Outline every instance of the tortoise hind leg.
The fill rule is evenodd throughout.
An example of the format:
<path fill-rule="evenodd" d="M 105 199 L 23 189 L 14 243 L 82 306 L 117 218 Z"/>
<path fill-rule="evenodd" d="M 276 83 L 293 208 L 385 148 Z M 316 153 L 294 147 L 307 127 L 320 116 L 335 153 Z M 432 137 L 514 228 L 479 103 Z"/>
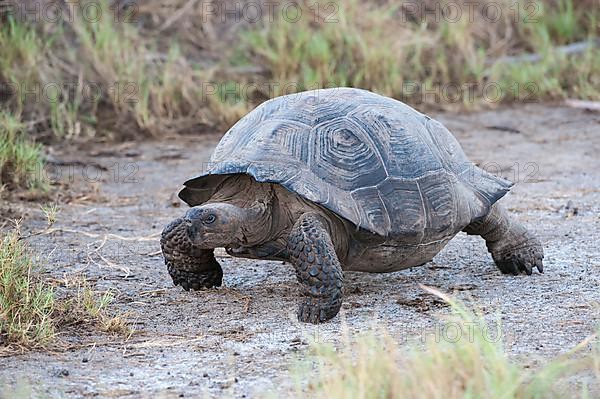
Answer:
<path fill-rule="evenodd" d="M 328 231 L 325 227 L 325 223 L 318 214 L 309 212 L 302 215 L 297 221 L 290 232 L 288 240 L 288 250 L 291 263 L 295 266 L 296 275 L 301 287 L 303 297 L 298 310 L 298 317 L 301 322 L 320 323 L 332 318 L 338 313 L 342 302 L 342 295 L 343 273 Z"/>
<path fill-rule="evenodd" d="M 506 210 L 496 203 L 484 218 L 468 225 L 464 230 L 468 234 L 482 236 L 486 241 L 487 247 L 499 269 L 505 274 L 510 273 L 516 275 L 523 272 L 531 276 L 532 270 L 535 266 L 541 274 L 543 270 L 543 248 L 539 240 L 520 223 L 508 214 Z"/>

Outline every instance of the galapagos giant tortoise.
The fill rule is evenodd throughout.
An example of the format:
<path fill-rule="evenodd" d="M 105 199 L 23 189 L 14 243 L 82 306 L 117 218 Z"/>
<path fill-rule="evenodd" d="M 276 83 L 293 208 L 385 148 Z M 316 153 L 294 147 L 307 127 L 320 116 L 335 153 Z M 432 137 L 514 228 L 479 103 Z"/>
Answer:
<path fill-rule="evenodd" d="M 504 273 L 532 273 L 533 267 L 542 272 L 543 249 L 539 241 L 496 202 L 509 191 L 512 184 L 481 169 L 468 160 L 456 139 L 442 124 L 398 101 L 363 90 L 348 88 L 337 88 L 303 92 L 269 100 L 241 119 L 226 133 L 216 148 L 207 167 L 201 175 L 185 182 L 179 197 L 192 207 L 184 216 L 171 222 L 162 232 L 161 245 L 165 262 L 175 285 L 194 290 L 222 285 L 222 270 L 213 253 L 214 248 L 224 247 L 231 256 L 288 261 L 294 266 L 302 296 L 298 312 L 300 321 L 316 323 L 330 319 L 338 313 L 342 302 L 343 271 L 390 272 L 424 264 L 429 261 L 460 231 L 482 236 L 498 268 Z"/>

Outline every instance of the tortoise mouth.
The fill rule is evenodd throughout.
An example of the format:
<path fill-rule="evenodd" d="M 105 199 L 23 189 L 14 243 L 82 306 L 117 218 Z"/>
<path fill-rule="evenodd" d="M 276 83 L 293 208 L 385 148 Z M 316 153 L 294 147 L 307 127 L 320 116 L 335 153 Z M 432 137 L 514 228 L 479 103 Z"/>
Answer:
<path fill-rule="evenodd" d="M 231 233 L 226 231 L 213 231 L 197 226 L 197 223 L 190 222 L 189 226 L 186 221 L 185 229 L 182 229 L 185 235 L 185 239 L 189 242 L 191 249 L 211 249 L 228 246 L 239 246 L 232 242 Z"/>
<path fill-rule="evenodd" d="M 227 253 L 236 254 L 236 255 L 246 253 L 246 249 L 242 246 L 240 245 L 228 245 L 225 249 Z"/>

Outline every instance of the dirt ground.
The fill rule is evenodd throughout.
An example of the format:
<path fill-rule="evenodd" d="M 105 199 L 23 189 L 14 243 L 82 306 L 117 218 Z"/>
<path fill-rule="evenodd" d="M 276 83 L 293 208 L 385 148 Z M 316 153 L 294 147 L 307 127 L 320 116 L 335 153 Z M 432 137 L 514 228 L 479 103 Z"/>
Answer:
<path fill-rule="evenodd" d="M 502 319 L 505 347 L 510 354 L 533 366 L 569 349 L 594 332 L 597 323 L 600 275 L 600 114 L 549 105 L 530 105 L 469 114 L 435 114 L 457 137 L 470 158 L 490 170 L 518 183 L 502 202 L 544 241 L 546 273 L 529 276 L 504 276 L 497 270 L 481 239 L 460 234 L 436 258 L 425 266 L 389 274 L 346 273 L 345 299 L 340 316 L 321 326 L 301 325 L 294 318 L 298 291 L 291 266 L 280 262 L 241 260 L 223 256 L 224 284 L 222 288 L 190 293 L 172 285 L 159 252 L 158 236 L 165 224 L 186 210 L 175 196 L 183 181 L 199 173 L 219 137 L 192 137 L 162 141 L 52 149 L 51 158 L 57 166 L 52 176 L 70 184 L 71 204 L 62 205 L 55 228 L 63 230 L 28 239 L 53 279 L 82 273 L 100 290 L 111 289 L 118 293 L 112 309 L 126 313 L 136 331 L 130 339 L 98 333 L 67 334 L 59 338 L 73 345 L 68 351 L 32 352 L 0 359 L 0 382 L 10 385 L 26 384 L 37 394 L 52 397 L 252 397 L 273 391 L 283 395 L 295 386 L 288 369 L 307 352 L 310 339 L 339 343 L 345 328 L 352 334 L 366 331 L 375 325 L 384 327 L 400 341 L 422 344 L 433 331 L 444 332 L 438 316 L 449 309 L 417 286 L 422 283 L 473 301 L 487 316 Z M 13 214 L 25 213 L 24 233 L 44 229 L 44 216 L 35 203 L 11 203 Z"/>

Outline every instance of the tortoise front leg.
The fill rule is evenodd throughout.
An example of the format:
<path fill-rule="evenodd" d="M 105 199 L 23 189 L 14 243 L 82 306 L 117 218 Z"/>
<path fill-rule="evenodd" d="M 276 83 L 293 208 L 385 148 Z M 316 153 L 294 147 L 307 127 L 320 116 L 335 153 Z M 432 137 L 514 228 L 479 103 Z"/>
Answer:
<path fill-rule="evenodd" d="M 343 273 L 329 234 L 325 227 L 326 224 L 317 213 L 305 213 L 296 222 L 290 233 L 288 241 L 288 249 L 291 263 L 295 266 L 296 275 L 301 287 L 303 297 L 298 310 L 298 317 L 300 321 L 314 323 L 323 322 L 332 318 L 338 313 L 342 302 Z"/>
<path fill-rule="evenodd" d="M 193 290 L 199 290 L 205 288 L 209 288 L 221 286 L 223 274 L 221 266 L 214 257 L 213 250 L 201 250 L 201 253 L 193 256 L 181 257 L 175 262 L 171 261 L 167 261 L 167 257 L 165 257 L 165 262 L 168 271 L 173 281 L 174 285 L 181 285 L 186 291 Z"/>
<path fill-rule="evenodd" d="M 214 257 L 213 249 L 201 249 L 193 247 L 187 233 L 187 226 L 183 218 L 178 218 L 171 222 L 163 231 L 161 237 L 161 248 L 167 269 L 175 285 L 181 285 L 186 291 L 193 290 L 199 290 L 203 288 L 209 288 L 221 285 L 223 273 L 221 267 Z"/>

